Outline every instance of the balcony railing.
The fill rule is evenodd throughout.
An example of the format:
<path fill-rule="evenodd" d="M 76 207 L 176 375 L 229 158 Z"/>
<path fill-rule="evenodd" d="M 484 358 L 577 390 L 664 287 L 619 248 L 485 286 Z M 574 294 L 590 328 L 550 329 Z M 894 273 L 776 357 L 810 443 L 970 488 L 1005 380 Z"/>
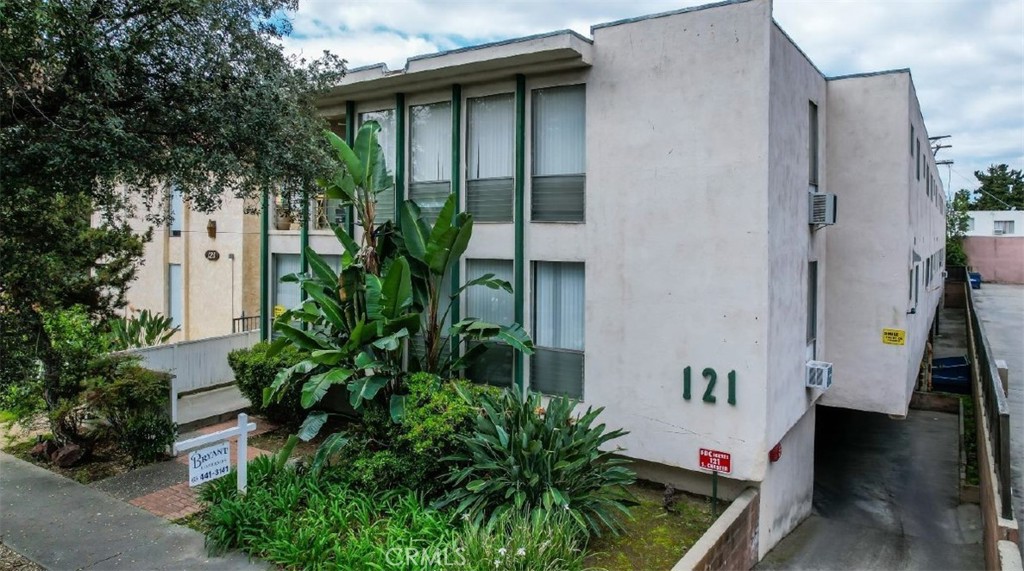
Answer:
<path fill-rule="evenodd" d="M 247 316 L 243 314 L 242 316 L 232 319 L 232 334 L 246 332 L 258 329 L 260 324 L 260 315 Z"/>

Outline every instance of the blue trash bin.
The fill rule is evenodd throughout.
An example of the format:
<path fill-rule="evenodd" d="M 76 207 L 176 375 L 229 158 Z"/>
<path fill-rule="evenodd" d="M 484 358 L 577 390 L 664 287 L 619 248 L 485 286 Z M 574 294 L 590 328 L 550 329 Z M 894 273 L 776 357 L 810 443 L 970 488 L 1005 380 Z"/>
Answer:
<path fill-rule="evenodd" d="M 972 289 L 980 289 L 981 287 L 982 277 L 980 273 L 974 272 L 969 272 L 969 279 Z"/>

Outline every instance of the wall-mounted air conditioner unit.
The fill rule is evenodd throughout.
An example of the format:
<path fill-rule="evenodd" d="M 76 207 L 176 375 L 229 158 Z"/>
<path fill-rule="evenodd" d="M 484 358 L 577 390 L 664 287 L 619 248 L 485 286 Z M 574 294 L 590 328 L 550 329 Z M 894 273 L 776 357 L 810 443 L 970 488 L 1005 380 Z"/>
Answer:
<path fill-rule="evenodd" d="M 806 387 L 822 390 L 826 390 L 832 385 L 832 363 L 813 360 L 806 362 Z"/>
<path fill-rule="evenodd" d="M 1004 234 L 1004 230 L 1002 229 L 995 229 L 994 231 L 994 235 L 1002 235 Z"/>
<path fill-rule="evenodd" d="M 836 195 L 828 193 L 809 193 L 809 224 L 814 225 L 831 225 L 836 223 L 837 215 L 837 199 Z"/>

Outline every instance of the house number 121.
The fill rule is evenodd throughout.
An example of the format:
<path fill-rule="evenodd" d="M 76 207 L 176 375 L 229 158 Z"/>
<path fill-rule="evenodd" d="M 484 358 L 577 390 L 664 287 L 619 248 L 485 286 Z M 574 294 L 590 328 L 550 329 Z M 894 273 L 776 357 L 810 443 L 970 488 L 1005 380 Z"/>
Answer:
<path fill-rule="evenodd" d="M 702 399 L 705 402 L 713 404 L 717 402 L 714 394 L 717 378 L 717 373 L 713 368 L 707 367 L 701 373 L 702 377 L 707 380 L 707 384 Z M 727 401 L 729 405 L 736 405 L 736 372 L 733 370 L 727 374 L 728 382 L 728 394 Z M 684 367 L 683 392 L 683 396 L 684 400 L 690 400 L 692 383 L 691 378 L 691 366 Z"/>

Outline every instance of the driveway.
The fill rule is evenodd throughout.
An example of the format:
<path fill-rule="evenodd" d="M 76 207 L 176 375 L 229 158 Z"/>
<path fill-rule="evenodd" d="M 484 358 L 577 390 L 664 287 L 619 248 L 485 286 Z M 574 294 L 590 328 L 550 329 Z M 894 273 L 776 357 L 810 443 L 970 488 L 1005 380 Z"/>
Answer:
<path fill-rule="evenodd" d="M 1011 473 L 1015 506 L 1015 517 L 1018 522 L 1024 521 L 1024 285 L 994 284 L 983 283 L 981 289 L 973 291 L 977 313 L 983 325 L 995 358 L 1005 360 L 1008 367 L 1008 398 L 1010 405 L 1011 457 Z"/>
<path fill-rule="evenodd" d="M 893 419 L 883 415 L 818 406 L 817 414 L 815 457 L 815 485 L 813 513 L 766 556 L 756 569 L 876 569 L 893 570 L 916 569 L 984 569 L 980 515 L 977 506 L 958 506 L 958 424 L 957 415 L 911 410 L 906 419 Z"/>

